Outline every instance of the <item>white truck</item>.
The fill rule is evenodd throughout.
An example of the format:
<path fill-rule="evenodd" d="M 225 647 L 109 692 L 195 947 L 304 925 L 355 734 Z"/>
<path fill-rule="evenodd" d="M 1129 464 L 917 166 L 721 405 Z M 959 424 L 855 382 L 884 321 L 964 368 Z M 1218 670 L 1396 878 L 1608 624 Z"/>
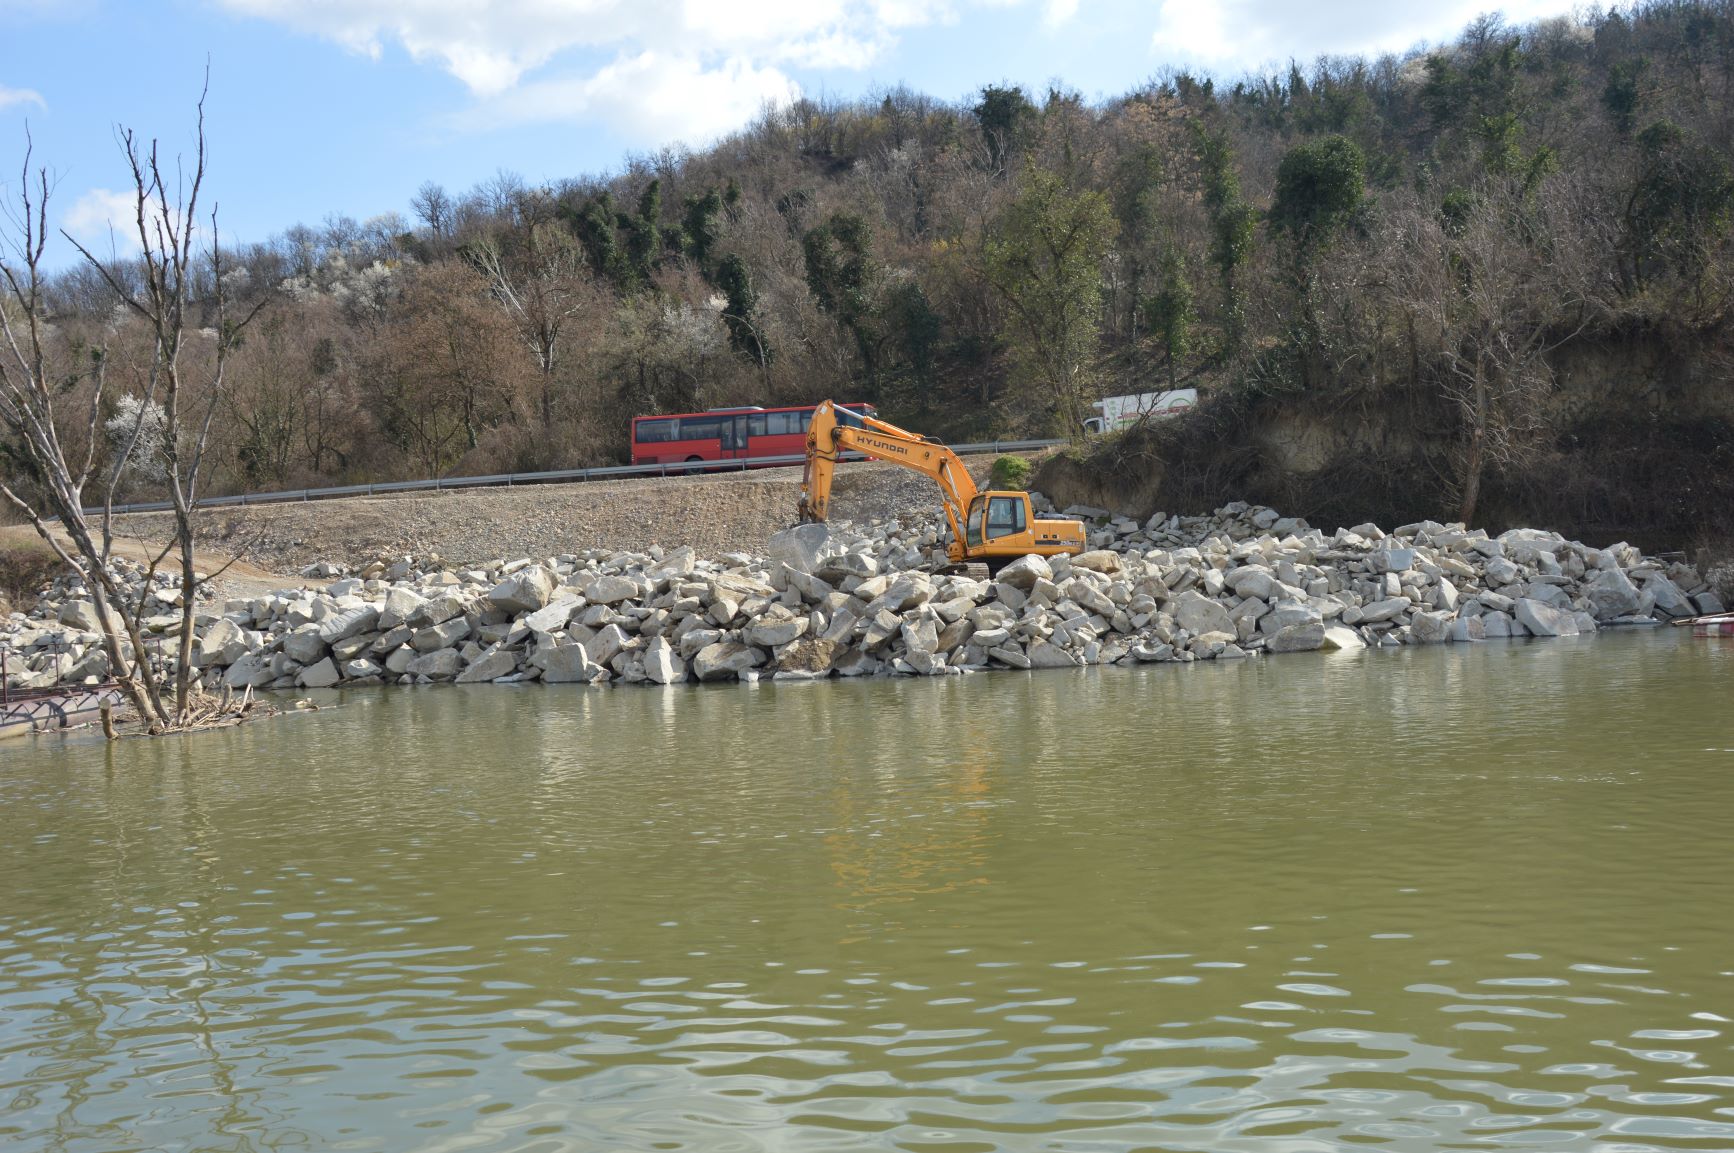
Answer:
<path fill-rule="evenodd" d="M 1191 388 L 1108 397 L 1094 402 L 1092 406 L 1097 414 L 1083 420 L 1085 431 L 1092 433 L 1102 433 L 1124 429 L 1145 419 L 1155 419 L 1177 415 L 1195 406 L 1198 401 L 1197 390 Z"/>

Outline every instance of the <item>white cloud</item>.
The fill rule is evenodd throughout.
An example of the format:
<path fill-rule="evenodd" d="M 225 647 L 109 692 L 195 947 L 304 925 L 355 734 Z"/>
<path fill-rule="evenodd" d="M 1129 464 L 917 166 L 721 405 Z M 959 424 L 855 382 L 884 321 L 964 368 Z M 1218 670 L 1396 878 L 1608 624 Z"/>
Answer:
<path fill-rule="evenodd" d="M 1289 0 L 1161 0 L 1152 47 L 1162 57 L 1195 60 L 1213 68 L 1238 71 L 1292 58 L 1305 62 L 1321 54 L 1374 54 L 1408 49 L 1418 43 L 1450 40 L 1481 13 L 1497 9 L 1513 24 L 1572 13 L 1579 0 L 1436 0 L 1428 4 L 1393 3 L 1389 0 L 1336 0 L 1328 4 L 1296 4 Z"/>
<path fill-rule="evenodd" d="M 1055 28 L 1068 22 L 1076 15 L 1079 8 L 1080 0 L 1043 0 L 1043 21 L 1049 28 Z"/>
<path fill-rule="evenodd" d="M 518 120 L 600 118 L 645 144 L 711 137 L 750 118 L 765 101 L 787 101 L 800 93 L 788 74 L 792 69 L 862 70 L 883 57 L 900 31 L 955 20 L 960 5 L 998 6 L 1007 0 L 416 0 L 213 0 L 228 9 L 325 38 L 375 58 L 395 43 L 417 61 L 438 66 L 462 82 L 479 101 L 464 122 L 481 123 L 491 110 Z M 1078 0 L 1041 0 L 1054 19 L 1069 18 Z"/>
<path fill-rule="evenodd" d="M 570 49 L 612 50 L 631 56 L 650 51 L 691 59 L 741 57 L 761 63 L 799 63 L 845 59 L 856 68 L 885 46 L 889 30 L 929 22 L 922 5 L 905 0 L 694 0 L 426 0 L 411 5 L 395 0 L 217 0 L 226 7 L 331 39 L 357 51 L 377 55 L 388 40 L 400 43 L 416 60 L 437 62 L 480 96 L 496 95 L 516 85 L 522 77 Z"/>
<path fill-rule="evenodd" d="M 0 112 L 15 105 L 33 104 L 39 108 L 46 109 L 46 101 L 38 92 L 28 89 L 13 89 L 0 84 Z"/>
<path fill-rule="evenodd" d="M 775 67 L 758 67 L 738 57 L 708 68 L 692 57 L 646 52 L 617 60 L 589 75 L 528 82 L 497 98 L 485 101 L 464 118 L 476 126 L 506 122 L 523 123 L 575 119 L 601 119 L 636 140 L 701 142 L 723 134 L 753 118 L 765 105 L 783 105 L 799 97 L 799 86 Z"/>
<path fill-rule="evenodd" d="M 135 192 L 94 187 L 83 194 L 67 209 L 60 226 L 99 258 L 110 255 L 129 256 L 140 252 Z M 147 226 L 155 230 L 161 214 L 153 207 L 147 210 Z"/>
<path fill-rule="evenodd" d="M 872 7 L 873 16 L 880 26 L 888 30 L 929 25 L 954 23 L 958 18 L 956 6 L 948 0 L 874 0 Z M 1007 3 L 1015 4 L 1021 0 L 976 0 L 977 4 L 983 6 L 1002 6 Z"/>
<path fill-rule="evenodd" d="M 61 226 L 75 238 L 101 256 L 112 232 L 115 247 L 122 252 L 137 252 L 139 245 L 136 233 L 135 200 L 133 193 L 96 188 L 86 192 L 75 201 L 65 215 Z"/>

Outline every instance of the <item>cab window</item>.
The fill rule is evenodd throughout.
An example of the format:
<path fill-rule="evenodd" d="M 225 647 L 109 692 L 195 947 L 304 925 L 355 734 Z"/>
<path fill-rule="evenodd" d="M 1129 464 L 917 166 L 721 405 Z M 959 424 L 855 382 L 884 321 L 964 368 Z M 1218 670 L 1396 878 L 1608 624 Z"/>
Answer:
<path fill-rule="evenodd" d="M 966 531 L 966 541 L 969 546 L 978 546 L 982 544 L 983 540 L 982 532 L 985 503 L 982 498 L 977 498 L 971 505 L 968 512 Z"/>
<path fill-rule="evenodd" d="M 1026 524 L 1023 500 L 1015 497 L 993 497 L 988 500 L 986 523 L 986 538 L 990 540 L 1023 532 Z"/>

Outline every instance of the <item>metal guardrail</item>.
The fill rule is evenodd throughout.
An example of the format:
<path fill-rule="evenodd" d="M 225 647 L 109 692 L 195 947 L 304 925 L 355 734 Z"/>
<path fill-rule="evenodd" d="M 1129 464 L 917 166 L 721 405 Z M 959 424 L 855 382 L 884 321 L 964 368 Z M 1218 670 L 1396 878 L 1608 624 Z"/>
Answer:
<path fill-rule="evenodd" d="M 805 464 L 805 454 L 796 454 L 726 460 L 675 462 L 652 465 L 607 466 L 591 468 L 397 481 L 201 498 L 196 505 L 201 508 L 258 505 L 424 491 L 440 491 L 484 487 L 506 487 L 550 483 L 579 483 L 594 480 L 742 471 L 750 468 Z M 963 455 L 1034 450 L 1066 443 L 1057 439 L 1034 439 L 950 445 L 951 450 Z M 116 514 L 167 511 L 174 507 L 168 501 L 115 505 Z M 101 508 L 86 509 L 86 514 L 100 514 Z"/>

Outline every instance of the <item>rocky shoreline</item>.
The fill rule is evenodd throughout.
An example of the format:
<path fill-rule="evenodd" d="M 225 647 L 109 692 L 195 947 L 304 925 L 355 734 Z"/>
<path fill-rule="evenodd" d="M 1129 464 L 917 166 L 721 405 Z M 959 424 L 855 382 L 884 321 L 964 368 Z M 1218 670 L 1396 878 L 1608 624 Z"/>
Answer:
<path fill-rule="evenodd" d="M 348 569 L 321 563 L 302 574 L 323 584 L 201 605 L 194 655 L 206 685 L 265 690 L 445 682 L 631 684 L 805 679 L 1229 659 L 1316 650 L 1580 635 L 1602 627 L 1719 612 L 1723 604 L 1691 566 L 1646 557 L 1629 544 L 1597 549 L 1541 530 L 1516 529 L 1497 536 L 1428 521 L 1385 532 L 1370 524 L 1327 534 L 1263 507 L 1232 504 L 1207 517 L 1155 516 L 1143 524 L 1084 507 L 1065 510 L 1091 523 L 1090 551 L 1072 558 L 1023 557 L 991 579 L 927 572 L 945 559 L 936 522 L 836 526 L 821 543 L 799 529 L 772 539 L 768 557 L 733 552 L 703 560 L 689 547 L 645 553 L 590 551 L 461 567 L 403 558 Z M 26 613 L 14 613 L 0 628 L 11 688 L 96 683 L 108 670 L 84 589 L 60 580 Z M 172 655 L 181 594 L 167 573 L 156 575 L 146 596 L 146 626 Z M 137 590 L 145 574 L 133 567 L 124 573 Z"/>

